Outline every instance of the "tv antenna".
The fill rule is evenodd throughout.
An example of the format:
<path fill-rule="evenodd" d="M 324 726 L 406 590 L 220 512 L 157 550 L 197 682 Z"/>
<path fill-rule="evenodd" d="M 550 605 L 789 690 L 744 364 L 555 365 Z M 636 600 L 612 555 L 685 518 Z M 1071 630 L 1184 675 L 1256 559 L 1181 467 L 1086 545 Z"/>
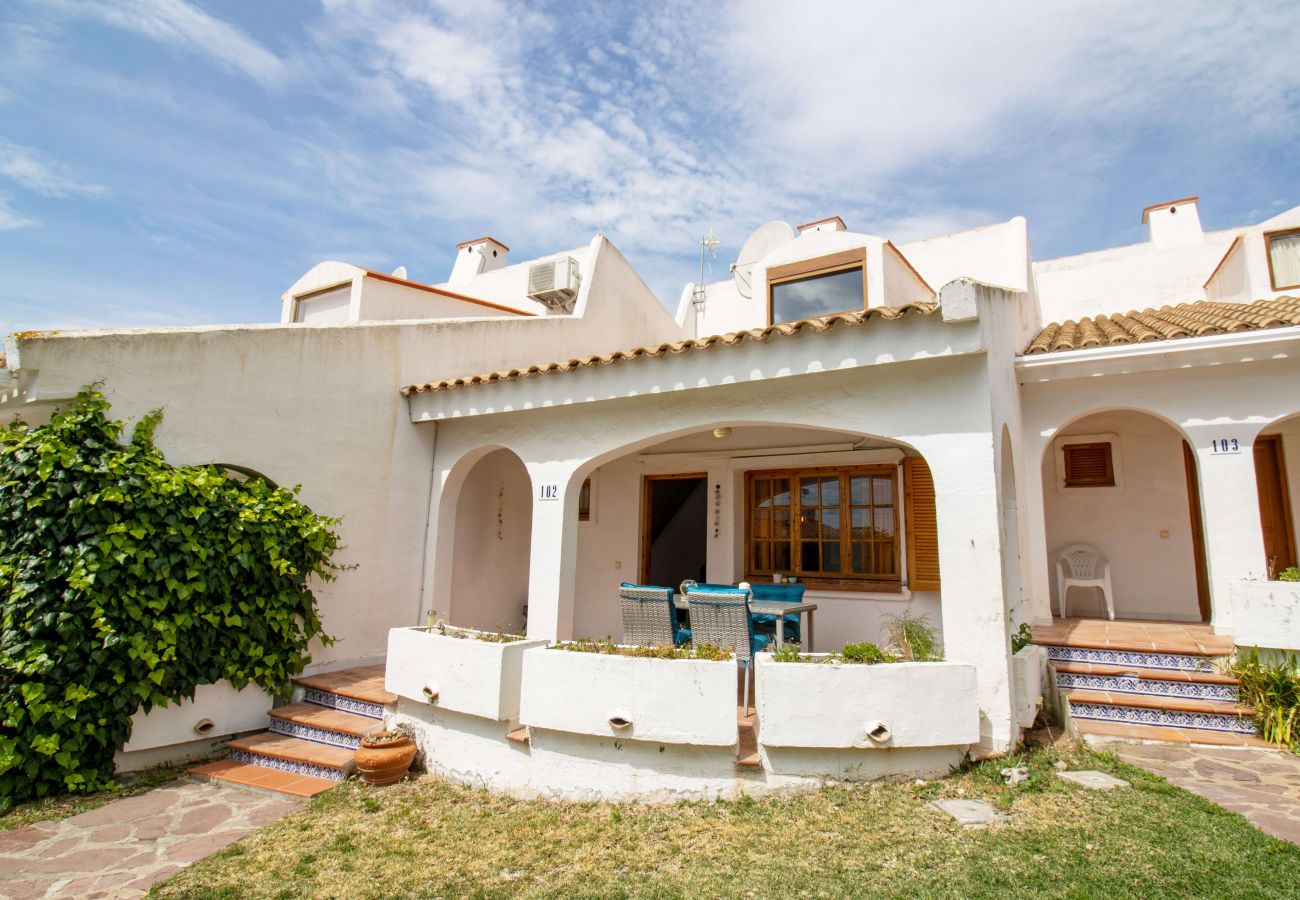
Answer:
<path fill-rule="evenodd" d="M 706 252 L 710 258 L 716 258 L 716 250 L 720 243 L 714 236 L 711 227 L 701 240 L 700 245 L 701 249 L 700 258 L 700 277 L 695 287 L 692 298 L 692 302 L 697 314 L 703 310 L 705 299 L 705 288 L 704 284 L 705 274 L 705 258 Z"/>

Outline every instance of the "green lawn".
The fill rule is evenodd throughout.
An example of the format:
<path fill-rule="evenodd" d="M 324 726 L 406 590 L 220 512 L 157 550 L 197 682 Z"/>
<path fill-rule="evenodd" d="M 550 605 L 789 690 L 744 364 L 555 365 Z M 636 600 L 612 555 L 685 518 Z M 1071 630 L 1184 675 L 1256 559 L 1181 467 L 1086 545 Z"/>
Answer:
<path fill-rule="evenodd" d="M 154 896 L 187 898 L 508 896 L 999 897 L 1036 894 L 1057 897 L 1300 897 L 1300 848 L 1260 833 L 1239 817 L 1110 757 L 1079 748 L 1035 750 L 1026 759 L 1034 775 L 1015 789 L 1003 787 L 997 771 L 1008 762 L 987 763 L 939 782 L 825 788 L 818 792 L 757 801 L 650 806 L 513 801 L 426 777 L 382 790 L 353 783 L 319 797 L 306 808 L 156 887 Z M 963 830 L 927 805 L 931 798 L 959 796 L 988 798 L 1010 814 L 1010 822 L 982 831 Z M 1130 790 L 1092 793 L 1056 779 L 1052 765 L 1062 757 L 1074 768 L 1101 768 L 1133 782 Z"/>

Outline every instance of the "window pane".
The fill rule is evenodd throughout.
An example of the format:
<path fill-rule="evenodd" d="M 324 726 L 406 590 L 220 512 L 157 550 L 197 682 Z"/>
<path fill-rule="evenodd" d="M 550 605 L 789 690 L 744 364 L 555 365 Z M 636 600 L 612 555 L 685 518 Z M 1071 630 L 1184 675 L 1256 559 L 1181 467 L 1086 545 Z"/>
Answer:
<path fill-rule="evenodd" d="M 772 571 L 782 572 L 783 573 L 791 571 L 792 567 L 791 562 L 791 547 L 789 543 L 776 543 L 772 545 Z"/>
<path fill-rule="evenodd" d="M 815 506 L 819 505 L 818 480 L 815 478 L 800 478 L 800 503 L 804 506 Z"/>
<path fill-rule="evenodd" d="M 1277 236 L 1269 238 L 1269 249 L 1273 278 L 1273 285 L 1275 289 L 1300 285 L 1300 233 L 1291 235 Z"/>
<path fill-rule="evenodd" d="M 856 543 L 852 545 L 852 572 L 856 574 L 864 574 L 869 571 L 871 563 L 871 544 L 866 544 Z"/>
<path fill-rule="evenodd" d="M 875 570 L 873 574 L 885 576 L 891 576 L 896 574 L 896 561 L 893 543 L 875 543 L 874 548 Z"/>
<path fill-rule="evenodd" d="M 772 535 L 770 512 L 765 510 L 756 510 L 753 525 L 753 536 L 758 539 L 768 538 Z"/>
<path fill-rule="evenodd" d="M 873 493 L 874 495 L 874 504 L 878 506 L 884 505 L 888 506 L 892 506 L 894 501 L 893 478 L 886 476 L 878 476 L 873 479 L 874 483 Z"/>
<path fill-rule="evenodd" d="M 800 529 L 800 537 L 808 539 L 815 539 L 820 536 L 819 521 L 819 510 L 816 508 L 802 510 L 800 520 L 801 524 Z"/>
<path fill-rule="evenodd" d="M 772 504 L 775 506 L 782 506 L 787 507 L 791 505 L 789 479 L 783 478 L 771 480 L 772 490 Z"/>
<path fill-rule="evenodd" d="M 771 544 L 764 541 L 755 542 L 754 549 L 754 566 L 756 570 L 763 571 L 767 571 L 771 570 Z"/>
<path fill-rule="evenodd" d="M 753 501 L 756 507 L 767 507 L 771 505 L 772 482 L 767 479 L 755 479 L 753 483 Z"/>
<path fill-rule="evenodd" d="M 878 539 L 892 539 L 894 535 L 894 515 L 892 507 L 890 508 L 876 508 L 874 511 L 874 523 L 875 537 Z"/>
<path fill-rule="evenodd" d="M 787 509 L 779 509 L 773 511 L 772 535 L 776 538 L 781 539 L 787 539 L 791 536 L 790 523 L 790 518 L 791 512 Z"/>
<path fill-rule="evenodd" d="M 821 478 L 821 501 L 823 506 L 838 506 L 840 502 L 839 483 L 839 477 Z"/>
<path fill-rule="evenodd" d="M 871 510 L 860 508 L 854 508 L 851 510 L 852 522 L 852 540 L 863 540 L 869 537 L 868 529 L 870 521 Z"/>
<path fill-rule="evenodd" d="M 840 547 L 839 543 L 824 542 L 820 545 L 822 550 L 823 571 L 835 573 L 840 571 Z"/>
<path fill-rule="evenodd" d="M 806 572 L 816 572 L 820 571 L 818 552 L 818 543 L 810 541 L 806 541 L 801 544 L 801 571 Z"/>
<path fill-rule="evenodd" d="M 871 503 L 870 492 L 870 485 L 871 479 L 867 476 L 855 476 L 851 478 L 851 503 L 855 505 L 865 505 Z"/>
<path fill-rule="evenodd" d="M 863 273 L 861 268 L 849 270 L 773 285 L 771 289 L 773 323 L 789 322 L 807 318 L 842 312 L 862 309 L 864 304 Z"/>

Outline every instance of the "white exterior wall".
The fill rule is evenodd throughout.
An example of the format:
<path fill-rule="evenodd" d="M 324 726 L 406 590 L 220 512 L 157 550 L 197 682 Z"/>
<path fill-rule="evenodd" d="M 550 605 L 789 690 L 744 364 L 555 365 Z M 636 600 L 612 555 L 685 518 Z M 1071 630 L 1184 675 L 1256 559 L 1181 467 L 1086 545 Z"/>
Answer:
<path fill-rule="evenodd" d="M 1007 222 L 925 239 L 899 244 L 899 250 L 935 290 L 955 279 L 965 278 L 1022 292 L 1030 291 L 1029 248 L 1027 224 L 1023 217 L 1015 217 Z"/>
<path fill-rule="evenodd" d="M 1054 613 L 1059 614 L 1056 572 L 1057 553 L 1066 546 L 1078 543 L 1096 546 L 1110 562 L 1116 617 L 1199 621 L 1192 537 L 1181 435 L 1163 421 L 1139 412 L 1118 411 L 1087 416 L 1064 428 L 1048 448 L 1040 464 L 1046 511 L 1046 539 L 1051 569 L 1049 583 Z M 1075 435 L 1104 435 L 1111 439 L 1117 486 L 1064 488 L 1060 447 Z M 1070 592 L 1068 611 L 1071 616 L 1106 616 L 1098 591 L 1075 589 Z"/>
<path fill-rule="evenodd" d="M 517 315 L 511 312 L 423 290 L 366 276 L 362 281 L 358 309 L 358 321 L 384 321 L 457 318 L 491 318 Z"/>
<path fill-rule="evenodd" d="M 528 270 L 533 265 L 563 257 L 571 257 L 577 261 L 584 285 L 592 276 L 596 245 L 605 239 L 596 237 L 590 244 L 492 270 L 485 271 L 454 284 L 450 281 L 437 286 L 495 303 L 543 315 L 547 309 L 541 304 L 527 298 Z M 465 255 L 462 247 L 460 255 Z"/>
<path fill-rule="evenodd" d="M 1251 282 L 1248 261 L 1249 256 L 1244 238 L 1240 237 L 1231 244 L 1219 266 L 1205 286 L 1206 299 L 1247 302 L 1252 298 Z"/>

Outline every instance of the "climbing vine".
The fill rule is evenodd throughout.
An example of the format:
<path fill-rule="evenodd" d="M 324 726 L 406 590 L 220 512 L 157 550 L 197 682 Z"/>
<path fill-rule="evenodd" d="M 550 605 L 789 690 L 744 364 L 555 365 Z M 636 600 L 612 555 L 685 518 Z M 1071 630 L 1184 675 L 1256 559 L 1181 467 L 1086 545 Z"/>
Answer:
<path fill-rule="evenodd" d="M 109 401 L 92 385 L 45 426 L 0 425 L 0 811 L 17 801 L 64 791 L 96 791 L 112 786 L 114 753 L 129 740 L 133 713 L 192 697 L 197 686 L 225 680 L 237 689 L 253 684 L 280 694 L 305 666 L 313 639 L 328 643 L 309 584 L 313 578 L 328 581 L 338 569 L 331 559 L 339 547 L 337 520 L 316 515 L 289 491 L 257 478 L 236 482 L 212 466 L 170 466 L 152 440 L 161 412 L 142 417 L 126 440 L 126 426 L 108 417 Z"/>

